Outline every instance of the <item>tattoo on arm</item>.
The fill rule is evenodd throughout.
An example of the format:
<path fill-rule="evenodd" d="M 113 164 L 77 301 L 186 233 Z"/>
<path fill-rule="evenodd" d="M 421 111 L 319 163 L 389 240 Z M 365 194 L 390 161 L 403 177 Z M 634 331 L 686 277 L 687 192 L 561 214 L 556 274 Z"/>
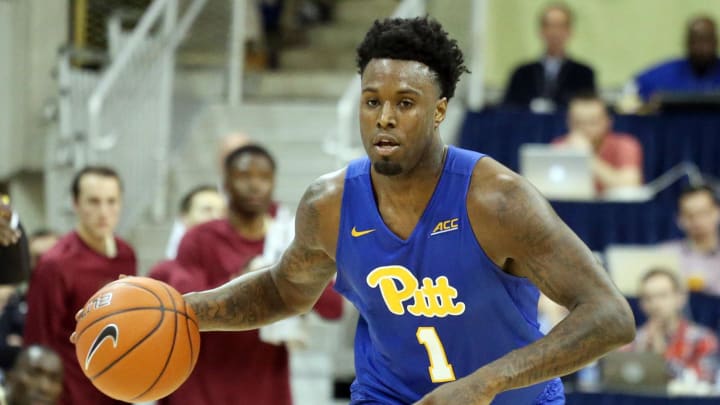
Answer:
<path fill-rule="evenodd" d="M 501 195 L 493 203 L 496 225 L 508 253 L 504 269 L 514 275 L 530 279 L 547 296 L 570 310 L 570 314 L 545 337 L 527 346 L 516 350 L 477 371 L 484 379 L 490 379 L 498 392 L 530 385 L 572 372 L 618 346 L 631 340 L 634 334 L 633 320 L 627 303 L 612 284 L 596 258 L 568 227 L 559 219 L 550 206 L 531 186 L 519 178 L 508 178 L 500 182 Z"/>
<path fill-rule="evenodd" d="M 243 330 L 252 329 L 293 314 L 280 297 L 269 269 L 265 269 L 241 276 L 215 289 L 196 293 L 185 294 L 186 301 L 196 314 L 201 330 Z"/>
<path fill-rule="evenodd" d="M 333 276 L 335 269 L 334 261 L 326 254 L 318 240 L 320 225 L 320 214 L 315 202 L 323 190 L 316 184 L 308 189 L 301 202 L 297 212 L 295 238 L 278 263 L 268 268 L 239 277 L 215 289 L 185 295 L 186 300 L 197 315 L 201 330 L 242 330 L 253 329 L 289 316 L 309 311 L 317 300 Z"/>

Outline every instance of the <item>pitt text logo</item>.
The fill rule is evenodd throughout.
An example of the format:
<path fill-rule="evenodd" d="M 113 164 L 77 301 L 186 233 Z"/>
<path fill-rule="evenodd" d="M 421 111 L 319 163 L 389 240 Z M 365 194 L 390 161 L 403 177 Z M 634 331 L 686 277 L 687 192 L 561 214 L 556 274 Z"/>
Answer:
<path fill-rule="evenodd" d="M 422 287 L 411 271 L 402 266 L 395 265 L 378 267 L 369 273 L 366 280 L 368 285 L 373 288 L 378 286 L 389 311 L 397 315 L 404 315 L 406 310 L 412 315 L 430 317 L 444 317 L 448 315 L 461 315 L 465 309 L 465 304 L 461 302 L 454 302 L 458 294 L 456 289 L 450 286 L 447 277 L 441 276 L 434 281 L 427 277 L 422 280 Z"/>
<path fill-rule="evenodd" d="M 433 230 L 430 236 L 432 236 L 452 231 L 458 230 L 459 228 L 458 222 L 459 218 L 453 218 L 448 220 L 440 221 Z"/>

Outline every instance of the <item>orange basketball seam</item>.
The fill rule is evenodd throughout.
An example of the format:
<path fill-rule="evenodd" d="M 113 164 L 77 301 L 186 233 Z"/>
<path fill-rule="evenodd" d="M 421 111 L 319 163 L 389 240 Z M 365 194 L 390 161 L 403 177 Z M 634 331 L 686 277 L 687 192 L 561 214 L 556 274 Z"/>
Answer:
<path fill-rule="evenodd" d="M 194 323 L 197 327 L 197 322 L 188 314 L 184 312 L 177 310 L 170 309 L 166 307 L 158 306 L 152 306 L 148 307 L 139 307 L 129 308 L 122 310 L 116 311 L 98 318 L 89 324 L 79 332 L 77 332 L 77 338 L 80 339 L 84 333 L 88 329 L 94 325 L 108 318 L 116 315 L 125 313 L 130 312 L 146 310 L 157 310 L 167 312 L 173 312 L 183 316 Z"/>
<path fill-rule="evenodd" d="M 164 320 L 165 315 L 164 312 L 166 311 L 161 311 L 162 314 L 160 320 L 153 329 L 124 353 L 118 357 L 109 364 L 102 370 L 89 379 L 94 380 L 109 370 L 116 364 L 121 360 L 125 358 L 131 352 L 138 347 L 157 331 Z"/>
<path fill-rule="evenodd" d="M 145 291 L 149 293 L 156 298 L 160 305 L 159 307 L 135 307 L 142 309 L 158 309 L 162 310 L 169 311 L 163 304 L 159 296 L 153 291 L 142 285 L 140 285 L 127 281 L 122 280 L 113 281 L 114 285 L 122 284 L 131 286 Z M 115 312 L 97 319 L 78 332 L 78 337 L 79 339 L 86 330 L 97 322 L 115 314 L 127 312 L 135 309 L 133 308 L 129 308 L 120 312 Z M 192 320 L 195 325 L 198 326 L 197 322 L 186 314 L 184 314 L 187 318 Z"/>
<path fill-rule="evenodd" d="M 113 286 L 122 285 L 126 285 L 134 287 L 149 293 L 151 295 L 157 300 L 160 307 L 164 308 L 163 302 L 157 294 L 153 291 L 144 286 L 140 285 L 120 279 L 113 282 Z M 95 323 L 93 322 L 84 329 L 78 332 L 78 337 L 89 327 Z"/>
<path fill-rule="evenodd" d="M 160 380 L 167 369 L 174 351 L 177 335 L 178 323 L 177 310 L 174 298 L 171 293 L 167 286 L 163 285 L 162 286 L 166 291 L 172 303 L 173 307 L 173 312 L 175 312 L 175 318 L 173 335 L 172 343 L 163 367 L 158 375 L 152 384 L 143 392 L 132 399 L 133 402 L 137 400 L 151 391 Z"/>

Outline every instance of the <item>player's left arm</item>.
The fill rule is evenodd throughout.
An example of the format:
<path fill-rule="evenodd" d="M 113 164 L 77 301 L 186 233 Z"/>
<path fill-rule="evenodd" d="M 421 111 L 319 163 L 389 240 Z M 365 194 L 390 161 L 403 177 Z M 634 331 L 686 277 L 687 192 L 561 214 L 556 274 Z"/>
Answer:
<path fill-rule="evenodd" d="M 569 310 L 569 315 L 545 337 L 527 346 L 511 352 L 461 380 L 457 387 L 446 387 L 471 400 L 466 403 L 486 404 L 499 392 L 531 385 L 575 371 L 606 353 L 633 340 L 635 332 L 633 316 L 626 301 L 610 280 L 604 269 L 586 246 L 558 217 L 549 204 L 527 181 L 491 159 L 481 159 L 476 168 L 468 197 L 468 211 L 476 236 L 490 258 L 500 267 L 511 275 L 528 278 L 546 295 Z"/>

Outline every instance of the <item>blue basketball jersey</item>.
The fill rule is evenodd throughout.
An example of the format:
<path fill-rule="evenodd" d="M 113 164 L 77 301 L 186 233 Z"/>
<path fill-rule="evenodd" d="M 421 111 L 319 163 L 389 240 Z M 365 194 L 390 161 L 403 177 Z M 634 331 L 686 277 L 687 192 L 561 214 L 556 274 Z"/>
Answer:
<path fill-rule="evenodd" d="M 462 378 L 513 350 L 527 345 L 542 337 L 537 320 L 538 289 L 528 281 L 505 273 L 488 258 L 473 233 L 466 208 L 466 196 L 474 166 L 483 155 L 450 146 L 447 152 L 443 170 L 435 190 L 417 225 L 407 240 L 401 239 L 386 226 L 378 211 L 370 178 L 370 161 L 366 158 L 354 161 L 347 167 L 336 255 L 337 271 L 336 289 L 355 305 L 360 314 L 355 339 L 356 379 L 351 388 L 353 403 L 411 404 L 443 383 Z M 521 405 L 543 403 L 543 396 L 561 389 L 558 379 L 497 395 L 493 404 Z"/>

